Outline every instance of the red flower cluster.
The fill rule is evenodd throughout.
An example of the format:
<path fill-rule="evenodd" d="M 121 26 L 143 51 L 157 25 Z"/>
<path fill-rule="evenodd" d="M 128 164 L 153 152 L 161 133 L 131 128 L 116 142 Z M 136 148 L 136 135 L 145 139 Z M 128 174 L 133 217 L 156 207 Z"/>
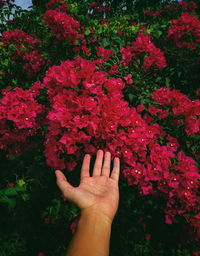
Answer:
<path fill-rule="evenodd" d="M 156 16 L 160 16 L 161 14 L 162 12 L 163 14 L 163 10 L 157 11 L 143 10 L 145 11 L 143 11 L 145 15 L 156 17 Z"/>
<path fill-rule="evenodd" d="M 29 53 L 28 53 L 23 50 L 20 50 L 20 49 L 16 51 L 17 55 L 17 57 L 21 57 L 24 63 L 23 68 L 24 72 L 25 70 L 27 74 L 29 78 L 35 77 L 33 76 L 40 71 L 42 66 L 44 66 L 46 62 L 44 60 L 41 54 L 36 50 L 32 51 Z"/>
<path fill-rule="evenodd" d="M 95 37 L 95 33 L 94 29 L 90 27 L 89 29 L 90 31 L 90 40 L 89 38 L 90 42 L 92 42 L 93 43 L 97 41 L 97 38 Z"/>
<path fill-rule="evenodd" d="M 108 61 L 108 60 L 114 53 L 114 51 L 107 49 L 106 49 L 102 46 L 98 47 L 95 47 L 97 54 L 98 57 L 103 57 L 99 60 L 97 60 L 94 62 L 98 65 L 100 65 L 104 62 Z"/>
<path fill-rule="evenodd" d="M 89 5 L 95 15 L 97 15 L 97 13 L 107 12 L 111 10 L 111 8 L 104 6 L 99 2 L 94 2 Z"/>
<path fill-rule="evenodd" d="M 148 56 L 144 57 L 144 61 L 142 67 L 145 72 L 151 67 L 159 68 L 164 68 L 167 66 L 165 57 L 164 56 L 163 52 L 158 48 L 151 42 L 152 38 L 151 36 L 146 34 L 142 32 L 139 32 L 138 37 L 137 37 L 135 42 L 133 42 L 131 46 L 125 46 L 127 47 L 121 49 L 120 51 L 122 55 L 121 65 L 125 66 L 129 66 L 128 65 L 133 63 L 133 61 L 137 58 L 140 53 L 148 53 Z"/>
<path fill-rule="evenodd" d="M 61 11 L 67 12 L 68 10 L 68 6 L 65 0 L 51 0 L 45 5 L 46 9 L 59 9 Z"/>
<path fill-rule="evenodd" d="M 200 20 L 198 20 L 195 16 L 188 13 L 182 13 L 181 17 L 180 18 L 176 20 L 172 20 L 172 24 L 168 29 L 168 33 L 167 37 L 168 39 L 172 39 L 179 48 L 186 47 L 191 49 L 195 49 L 196 48 L 196 44 L 200 42 Z M 180 41 L 183 36 L 188 32 L 191 34 L 193 43 L 191 43 L 184 41 Z"/>
<path fill-rule="evenodd" d="M 115 65 L 111 66 L 110 70 L 107 72 L 110 74 L 115 74 L 119 73 L 118 66 L 117 64 L 113 64 Z"/>
<path fill-rule="evenodd" d="M 143 11 L 145 15 L 152 16 L 154 17 L 159 16 L 163 13 L 168 12 L 166 11 L 177 10 L 178 8 L 179 7 L 175 7 L 173 3 L 169 5 L 164 7 L 164 8 L 158 11 L 154 11 L 146 10 Z M 197 4 L 193 1 L 186 2 L 184 1 L 180 1 L 178 2 L 179 6 L 181 6 L 184 12 L 191 12 L 195 11 L 196 7 L 197 9 Z"/>
<path fill-rule="evenodd" d="M 96 71 L 95 63 L 78 57 L 73 61 L 68 61 L 62 62 L 60 66 L 54 66 L 49 69 L 44 80 L 44 85 L 48 91 L 48 94 L 51 105 L 51 110 L 47 116 L 49 124 L 48 131 L 45 141 L 45 153 L 48 165 L 55 169 L 62 169 L 67 168 L 70 172 L 82 158 L 85 153 L 95 154 L 98 148 L 102 148 L 111 152 L 112 156 L 119 156 L 122 160 L 124 164 L 123 176 L 127 179 L 129 185 L 136 184 L 142 194 L 155 194 L 159 193 L 164 194 L 167 199 L 167 207 L 165 210 L 167 224 L 175 221 L 176 214 L 187 216 L 188 212 L 197 213 L 199 209 L 197 192 L 199 175 L 197 166 L 192 158 L 188 157 L 182 152 L 177 153 L 179 146 L 177 140 L 163 131 L 161 126 L 152 123 L 150 119 L 146 118 L 142 118 L 138 111 L 143 112 L 142 106 L 137 110 L 129 107 L 127 102 L 123 98 L 122 90 L 125 86 L 124 82 L 118 78 L 107 78 L 105 71 Z M 160 145 L 158 141 L 161 137 L 165 139 L 166 145 Z M 177 164 L 173 163 L 176 158 Z M 169 99 L 168 95 L 165 100 Z"/>
<path fill-rule="evenodd" d="M 129 103 L 117 101 L 118 97 L 123 95 L 118 89 L 124 87 L 124 84 L 121 79 L 112 79 L 107 81 L 104 90 L 102 86 L 107 80 L 105 71 L 94 72 L 96 68 L 94 63 L 78 58 L 74 61 L 63 62 L 60 67 L 55 66 L 51 68 L 44 79 L 44 83 L 47 88 L 52 104 L 53 110 L 48 114 L 48 118 L 50 121 L 50 132 L 47 136 L 46 151 L 47 160 L 48 164 L 54 168 L 64 169 L 66 165 L 65 161 L 60 156 L 61 153 L 73 154 L 74 161 L 69 162 L 68 169 L 72 169 L 76 164 L 76 162 L 84 152 L 93 153 L 103 142 L 105 137 L 103 129 L 107 122 L 108 126 L 109 127 L 105 128 L 107 132 L 116 130 L 117 122 L 115 125 L 113 118 L 120 118 L 119 114 L 123 109 L 115 110 L 116 112 L 112 113 L 112 106 L 124 107 L 122 106 Z M 101 113 L 102 111 L 100 108 L 110 109 L 111 113 L 106 117 L 103 118 Z M 115 98 L 108 98 L 105 94 L 105 90 L 112 95 L 118 96 Z M 64 127 L 66 131 L 63 133 L 62 131 Z M 110 121 L 109 118 L 113 115 L 113 117 Z M 59 140 L 58 137 L 62 134 L 61 138 Z M 57 131 L 55 134 L 55 128 Z M 95 141 L 91 143 L 93 139 Z"/>
<path fill-rule="evenodd" d="M 76 44 L 76 40 L 80 38 L 79 37 L 78 31 L 80 27 L 80 23 L 76 20 L 73 19 L 73 17 L 59 10 L 49 10 L 45 12 L 43 21 L 51 28 L 51 33 L 55 35 L 57 39 L 62 40 L 66 40 L 70 43 L 72 44 Z"/>
<path fill-rule="evenodd" d="M 38 46 L 41 42 L 40 40 L 36 39 L 34 35 L 27 35 L 24 31 L 16 29 L 17 30 L 9 31 L 4 31 L 2 35 L 2 39 L 1 39 L 3 43 L 7 45 L 10 44 L 16 43 L 17 47 L 21 48 L 24 47 L 24 46 L 30 48 L 28 49 L 32 49 Z"/>
<path fill-rule="evenodd" d="M 198 115 L 200 115 L 200 101 L 198 100 L 191 101 L 188 97 L 177 90 L 171 90 L 168 88 L 161 88 L 152 93 L 152 99 L 160 105 L 166 106 L 170 106 L 172 109 L 174 116 L 178 116 L 178 120 L 185 121 L 185 130 L 188 135 L 192 135 L 200 133 L 200 119 L 197 118 Z M 176 122 L 176 124 L 177 124 L 182 122 Z M 154 115 L 155 113 L 150 112 Z M 160 110 L 163 111 L 165 110 Z"/>
<path fill-rule="evenodd" d="M 151 105 L 148 109 L 148 112 L 153 115 L 158 116 L 160 118 L 166 118 L 168 116 L 169 112 L 168 110 L 163 110 L 155 107 Z"/>
<path fill-rule="evenodd" d="M 24 31 L 20 30 L 15 30 L 13 31 L 4 31 L 2 37 L 2 42 L 7 45 L 11 44 L 15 44 L 19 48 L 14 52 L 14 56 L 10 58 L 16 61 L 20 58 L 23 62 L 24 63 L 23 68 L 23 69 L 27 74 L 29 78 L 35 77 L 33 76 L 40 71 L 42 66 L 44 66 L 46 63 L 42 55 L 36 50 L 34 49 L 42 42 L 33 36 L 27 35 Z"/>
<path fill-rule="evenodd" d="M 179 1 L 178 4 L 182 7 L 183 11 L 187 12 L 191 12 L 195 11 L 196 7 L 197 9 L 197 4 L 193 1 L 186 2 L 184 1 Z"/>
<path fill-rule="evenodd" d="M 73 51 L 77 53 L 80 53 L 80 51 L 84 51 L 82 52 L 87 55 L 88 57 L 89 55 L 90 57 L 91 53 L 88 47 L 87 46 L 87 42 L 85 39 L 83 40 L 82 40 L 78 46 L 73 48 Z M 84 35 L 83 36 L 84 32 L 84 27 L 82 27 L 82 35 L 80 35 L 80 38 L 84 38 Z"/>
<path fill-rule="evenodd" d="M 97 56 L 102 57 L 103 62 L 104 61 L 107 61 L 110 57 L 111 56 L 114 54 L 114 51 L 110 50 L 106 50 L 104 47 L 100 46 L 101 47 L 95 47 L 97 52 Z"/>
<path fill-rule="evenodd" d="M 9 88 L 2 90 L 4 95 L 0 101 L 0 148 L 5 150 L 12 154 L 18 155 L 22 152 L 27 150 L 26 144 L 29 137 L 35 135 L 37 130 L 40 128 L 40 122 L 39 118 L 44 111 L 44 107 L 36 102 L 34 98 L 32 93 L 28 90 L 24 90 L 18 87 L 13 90 L 9 92 Z"/>
<path fill-rule="evenodd" d="M 189 219 L 191 220 L 189 220 L 193 227 L 194 226 L 196 228 L 196 232 L 198 237 L 200 238 L 200 213 L 195 216 L 191 218 Z M 194 253 L 195 256 L 199 256 L 200 251 L 197 251 L 195 252 Z"/>
<path fill-rule="evenodd" d="M 194 161 L 191 157 L 187 157 L 182 151 L 180 152 L 179 152 L 177 156 L 178 164 L 174 164 L 171 168 L 179 175 L 172 176 L 172 186 L 174 189 L 169 193 L 170 198 L 167 205 L 168 209 L 164 211 L 166 212 L 168 216 L 168 220 L 169 220 L 173 221 L 176 213 L 184 214 L 186 218 L 187 215 L 186 212 L 194 212 L 198 213 L 200 209 L 199 201 L 200 199 L 197 192 L 199 188 L 199 182 L 200 174 L 198 169 Z M 177 207 L 175 211 L 175 209 L 173 209 L 175 202 L 176 201 L 175 200 L 179 199 L 181 206 L 182 207 Z M 192 220 L 191 223 L 192 225 Z"/>

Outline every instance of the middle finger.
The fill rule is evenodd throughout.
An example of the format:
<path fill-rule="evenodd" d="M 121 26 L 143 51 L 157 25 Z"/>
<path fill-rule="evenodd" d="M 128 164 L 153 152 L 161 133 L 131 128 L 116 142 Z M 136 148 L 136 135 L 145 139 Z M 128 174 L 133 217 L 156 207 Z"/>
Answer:
<path fill-rule="evenodd" d="M 96 159 L 93 170 L 93 176 L 100 176 L 102 167 L 103 157 L 104 153 L 103 150 L 98 150 L 97 153 Z"/>

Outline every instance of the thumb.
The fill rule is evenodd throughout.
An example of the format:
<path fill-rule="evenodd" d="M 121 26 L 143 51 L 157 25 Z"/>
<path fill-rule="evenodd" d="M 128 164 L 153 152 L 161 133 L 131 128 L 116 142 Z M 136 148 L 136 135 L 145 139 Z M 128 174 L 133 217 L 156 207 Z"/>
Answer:
<path fill-rule="evenodd" d="M 60 170 L 56 170 L 55 173 L 57 180 L 57 184 L 64 196 L 68 199 L 72 199 L 73 195 L 73 192 L 74 188 L 67 180 L 65 176 Z"/>

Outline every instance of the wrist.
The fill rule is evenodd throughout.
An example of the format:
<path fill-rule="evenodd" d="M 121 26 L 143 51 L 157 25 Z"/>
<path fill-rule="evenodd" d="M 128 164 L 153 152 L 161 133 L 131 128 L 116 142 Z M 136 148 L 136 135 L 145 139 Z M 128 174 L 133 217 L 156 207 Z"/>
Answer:
<path fill-rule="evenodd" d="M 101 225 L 106 224 L 104 225 L 111 226 L 112 224 L 112 219 L 107 216 L 104 214 L 100 212 L 89 207 L 90 208 L 81 209 L 80 216 L 80 220 L 83 220 L 97 222 Z"/>

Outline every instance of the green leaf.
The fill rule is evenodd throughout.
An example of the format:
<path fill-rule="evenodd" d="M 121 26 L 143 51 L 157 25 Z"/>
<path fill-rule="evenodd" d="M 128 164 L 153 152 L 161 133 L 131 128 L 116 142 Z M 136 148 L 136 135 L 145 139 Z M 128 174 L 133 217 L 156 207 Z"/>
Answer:
<path fill-rule="evenodd" d="M 106 47 L 110 45 L 110 43 L 109 39 L 105 38 L 104 38 L 101 43 L 103 47 Z"/>
<path fill-rule="evenodd" d="M 137 32 L 138 30 L 138 26 L 131 26 L 130 29 L 132 32 Z"/>
<path fill-rule="evenodd" d="M 132 102 L 134 98 L 134 95 L 132 94 L 128 94 L 129 100 Z"/>
<path fill-rule="evenodd" d="M 25 193 L 23 195 L 22 193 L 22 198 L 24 201 L 28 201 L 30 198 L 29 194 Z"/>
<path fill-rule="evenodd" d="M 162 77 L 158 76 L 160 77 L 157 77 L 155 81 L 158 82 L 162 80 Z"/>
<path fill-rule="evenodd" d="M 17 190 L 16 192 L 15 188 L 6 188 L 4 192 L 5 195 L 8 196 L 12 196 L 17 195 Z"/>
<path fill-rule="evenodd" d="M 17 192 L 21 192 L 26 191 L 26 187 L 25 186 L 17 185 L 16 184 L 15 189 Z"/>
<path fill-rule="evenodd" d="M 166 87 L 170 87 L 170 78 L 166 77 L 166 83 L 165 81 Z"/>
<path fill-rule="evenodd" d="M 26 184 L 24 180 L 21 179 L 17 181 L 18 185 L 20 186 L 24 186 Z"/>
<path fill-rule="evenodd" d="M 157 29 L 154 33 L 154 35 L 157 39 L 158 38 L 162 35 L 162 31 L 158 30 Z"/>
<path fill-rule="evenodd" d="M 0 202 L 5 203 L 7 203 L 9 208 L 14 208 L 16 204 L 16 199 L 10 198 L 6 196 L 0 198 Z"/>
<path fill-rule="evenodd" d="M 9 198 L 8 203 L 9 208 L 14 208 L 16 205 L 16 199 L 11 198 L 13 199 Z"/>
<path fill-rule="evenodd" d="M 85 34 L 86 36 L 90 34 L 91 33 L 89 28 L 86 28 L 85 30 Z"/>
<path fill-rule="evenodd" d="M 145 31 L 146 34 L 151 34 L 152 33 L 152 29 L 148 29 L 146 30 Z"/>

